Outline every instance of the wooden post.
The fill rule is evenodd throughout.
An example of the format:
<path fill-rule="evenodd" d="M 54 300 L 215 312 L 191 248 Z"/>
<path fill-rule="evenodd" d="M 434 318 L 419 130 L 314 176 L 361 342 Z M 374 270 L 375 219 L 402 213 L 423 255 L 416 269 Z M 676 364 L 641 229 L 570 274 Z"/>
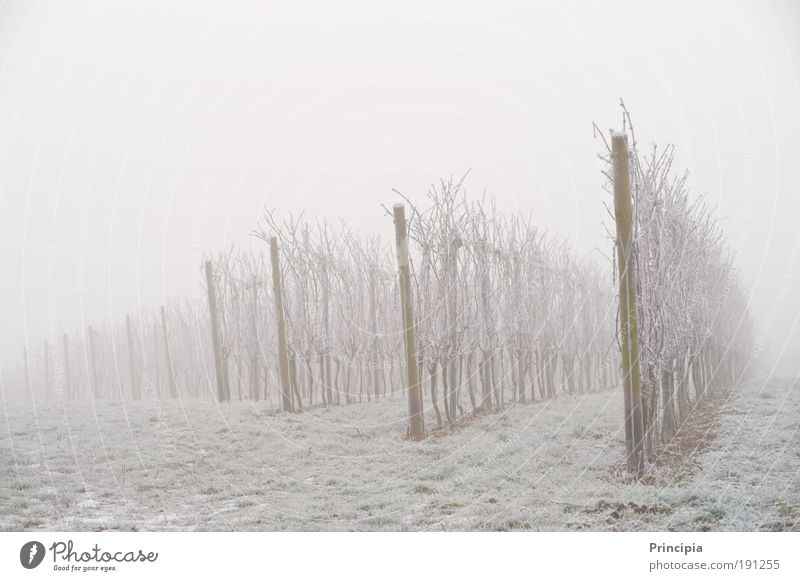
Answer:
<path fill-rule="evenodd" d="M 616 132 L 612 136 L 612 157 L 614 184 L 615 217 L 617 234 L 617 251 L 619 278 L 620 336 L 624 393 L 626 439 L 628 468 L 632 473 L 641 474 L 644 469 L 645 457 L 642 401 L 641 397 L 637 305 L 638 289 L 632 227 L 632 208 L 630 183 L 629 156 L 626 133 Z"/>
<path fill-rule="evenodd" d="M 324 349 L 322 355 L 321 373 L 323 382 L 323 389 L 326 394 L 327 404 L 332 406 L 334 394 L 331 373 L 331 367 L 330 354 L 331 350 L 330 331 L 330 283 L 327 266 L 323 260 L 321 267 L 322 271 L 323 324 L 324 344 Z"/>
<path fill-rule="evenodd" d="M 401 203 L 393 206 L 397 255 L 398 259 L 402 323 L 404 331 L 408 385 L 408 403 L 410 430 L 411 438 L 416 441 L 422 440 L 425 436 L 422 395 L 417 360 L 414 329 L 413 307 L 411 297 L 410 266 L 407 229 L 404 207 Z"/>
<path fill-rule="evenodd" d="M 91 325 L 88 325 L 88 333 L 89 347 L 91 362 L 93 392 L 95 400 L 100 398 L 100 386 L 98 380 L 97 371 L 96 354 L 94 340 L 94 333 Z"/>
<path fill-rule="evenodd" d="M 208 259 L 205 263 L 205 271 L 209 306 L 213 353 L 217 386 L 218 401 L 222 402 L 226 400 L 226 394 L 223 363 L 217 309 L 217 305 L 216 290 L 213 273 L 213 267 L 211 261 Z"/>
<path fill-rule="evenodd" d="M 674 368 L 662 370 L 661 385 L 663 400 L 663 413 L 662 436 L 663 442 L 668 442 L 674 437 L 676 429 L 675 404 Z"/>
<path fill-rule="evenodd" d="M 270 251 L 276 315 L 278 347 L 278 356 L 282 406 L 283 411 L 294 411 L 290 388 L 290 376 L 284 307 L 283 300 L 283 294 L 277 237 L 273 236 L 270 240 Z"/>
<path fill-rule="evenodd" d="M 448 408 L 451 422 L 458 420 L 458 401 L 460 386 L 457 372 L 460 367 L 460 361 L 455 349 L 458 338 L 458 330 L 456 324 L 458 317 L 458 249 L 464 244 L 458 236 L 450 241 L 448 250 L 447 285 L 447 301 L 449 332 L 449 341 L 453 352 L 449 354 L 446 388 L 447 392 L 443 395 L 448 399 Z"/>
<path fill-rule="evenodd" d="M 69 354 L 69 348 L 68 335 L 64 332 L 63 339 L 63 344 L 65 365 L 65 369 L 64 374 L 65 374 L 64 391 L 63 398 L 68 400 L 71 396 L 71 376 Z"/>
<path fill-rule="evenodd" d="M 164 340 L 166 361 L 167 365 L 168 381 L 170 397 L 177 398 L 178 396 L 175 373 L 171 353 L 168 332 L 166 313 L 164 305 L 160 307 L 162 325 L 162 329 Z"/>
<path fill-rule="evenodd" d="M 151 391 L 146 395 L 151 399 L 163 399 L 163 395 L 161 371 L 157 364 L 154 363 L 153 371 L 147 371 L 145 358 L 143 355 L 143 364 L 145 375 L 147 382 L 145 385 L 149 385 Z M 153 318 L 151 322 L 152 334 L 152 343 L 154 351 L 156 351 L 159 332 L 159 327 L 158 322 Z"/>
<path fill-rule="evenodd" d="M 369 332 L 371 336 L 371 351 L 370 360 L 372 389 L 377 400 L 378 394 L 379 373 L 378 358 L 378 352 L 379 346 L 377 324 L 377 294 L 376 287 L 377 267 L 371 266 L 368 274 L 369 280 Z"/>
<path fill-rule="evenodd" d="M 44 377 L 45 399 L 50 399 L 50 387 L 49 364 L 49 358 L 48 341 L 46 338 L 44 341 Z"/>
<path fill-rule="evenodd" d="M 253 401 L 260 401 L 260 345 L 258 333 L 258 291 L 259 285 L 257 276 L 253 274 L 252 281 L 252 311 L 251 315 L 252 323 L 252 343 L 250 356 L 251 360 L 250 377 L 250 396 Z"/>
<path fill-rule="evenodd" d="M 131 378 L 131 385 L 132 397 L 135 401 L 141 399 L 141 389 L 135 363 L 134 346 L 134 337 L 130 315 L 126 313 L 126 326 L 129 357 L 129 363 Z"/>
<path fill-rule="evenodd" d="M 24 369 L 26 385 L 27 393 L 31 400 L 35 400 L 32 384 L 27 351 L 27 346 L 23 344 L 23 349 Z"/>

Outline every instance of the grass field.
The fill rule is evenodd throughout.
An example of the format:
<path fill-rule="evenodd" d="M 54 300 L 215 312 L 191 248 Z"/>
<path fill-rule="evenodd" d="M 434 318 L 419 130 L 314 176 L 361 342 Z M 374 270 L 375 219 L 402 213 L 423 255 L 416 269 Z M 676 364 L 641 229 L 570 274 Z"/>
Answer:
<path fill-rule="evenodd" d="M 787 382 L 773 381 L 767 385 L 756 383 L 705 401 L 643 482 L 629 481 L 620 471 L 624 448 L 620 392 L 606 392 L 575 396 L 561 394 L 553 400 L 511 407 L 498 414 L 478 417 L 449 432 L 435 434 L 419 444 L 405 440 L 405 402 L 399 398 L 332 408 L 318 408 L 295 415 L 273 413 L 245 401 L 218 406 L 209 402 L 134 402 L 5 403 L 0 411 L 0 530 L 695 530 L 800 530 L 800 390 Z"/>

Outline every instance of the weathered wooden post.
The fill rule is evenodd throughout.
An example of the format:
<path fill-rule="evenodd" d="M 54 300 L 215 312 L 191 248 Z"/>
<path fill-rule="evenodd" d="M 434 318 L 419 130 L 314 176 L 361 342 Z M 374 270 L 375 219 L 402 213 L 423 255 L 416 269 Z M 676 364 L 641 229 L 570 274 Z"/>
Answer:
<path fill-rule="evenodd" d="M 334 392 L 331 371 L 331 365 L 330 316 L 330 281 L 327 264 L 323 261 L 321 265 L 322 279 L 323 321 L 323 326 L 324 346 L 321 358 L 321 374 L 324 385 L 323 390 L 326 395 L 327 405 L 333 405 Z"/>
<path fill-rule="evenodd" d="M 643 413 L 641 397 L 637 307 L 637 297 L 638 289 L 635 258 L 632 234 L 632 208 L 630 183 L 629 156 L 626 133 L 616 131 L 612 136 L 612 156 L 614 187 L 615 217 L 617 234 L 616 246 L 618 262 L 619 282 L 620 340 L 621 346 L 627 456 L 629 471 L 638 474 L 643 473 L 645 461 Z"/>
<path fill-rule="evenodd" d="M 379 393 L 378 389 L 379 381 L 378 350 L 379 348 L 377 322 L 377 295 L 376 286 L 377 268 L 371 266 L 368 274 L 369 286 L 369 332 L 371 336 L 371 347 L 370 362 L 372 387 L 375 398 L 377 399 Z"/>
<path fill-rule="evenodd" d="M 165 307 L 161 305 L 160 309 L 163 334 L 167 367 L 168 381 L 170 396 L 172 398 L 177 398 L 178 396 L 175 373 L 171 354 L 168 331 Z"/>
<path fill-rule="evenodd" d="M 48 341 L 46 338 L 44 341 L 44 376 L 45 398 L 50 400 L 50 386 L 49 363 L 49 356 Z"/>
<path fill-rule="evenodd" d="M 404 331 L 408 385 L 408 401 L 410 432 L 411 438 L 416 441 L 422 440 L 425 436 L 422 395 L 417 361 L 412 300 L 411 295 L 410 268 L 407 228 L 403 204 L 395 204 L 393 208 L 395 227 L 397 255 L 398 259 L 402 323 Z"/>
<path fill-rule="evenodd" d="M 65 368 L 64 393 L 63 398 L 68 400 L 71 396 L 71 376 L 69 354 L 69 342 L 67 333 L 64 333 L 63 338 L 63 344 Z"/>
<path fill-rule="evenodd" d="M 281 386 L 282 411 L 293 411 L 294 408 L 290 391 L 290 377 L 288 350 L 287 346 L 285 316 L 283 300 L 283 294 L 277 237 L 273 236 L 270 239 L 270 251 L 276 315 L 278 346 L 279 371 Z"/>
<path fill-rule="evenodd" d="M 24 369 L 26 385 L 27 393 L 31 400 L 35 400 L 32 384 L 30 371 L 28 357 L 27 346 L 23 344 L 23 349 Z"/>
<path fill-rule="evenodd" d="M 250 357 L 251 361 L 250 376 L 250 396 L 253 401 L 260 401 L 260 345 L 258 333 L 258 291 L 259 285 L 257 276 L 253 274 L 252 281 L 252 302 L 251 325 L 252 339 Z"/>
<path fill-rule="evenodd" d="M 135 345 L 135 339 L 129 314 L 126 314 L 126 325 L 129 359 L 129 363 L 131 378 L 132 399 L 137 400 L 141 399 L 141 388 L 137 371 L 134 351 Z"/>
<path fill-rule="evenodd" d="M 456 322 L 458 318 L 458 249 L 464 245 L 460 237 L 455 237 L 450 242 L 448 250 L 447 285 L 447 304 L 449 327 L 449 341 L 453 352 L 449 354 L 449 362 L 447 366 L 446 382 L 444 386 L 449 421 L 453 422 L 458 419 L 458 397 L 460 388 L 457 370 L 460 369 L 460 363 L 456 348 L 458 340 L 458 331 Z"/>
<path fill-rule="evenodd" d="M 210 317 L 210 321 L 212 340 L 212 344 L 218 393 L 218 401 L 222 402 L 226 400 L 226 394 L 224 374 L 217 308 L 216 288 L 214 283 L 213 268 L 212 264 L 210 260 L 206 260 L 205 265 L 205 269 Z"/>
<path fill-rule="evenodd" d="M 661 384 L 663 396 L 662 441 L 668 442 L 675 436 L 677 422 L 675 412 L 675 404 L 676 392 L 674 382 L 674 367 L 662 370 Z"/>
<path fill-rule="evenodd" d="M 96 353 L 94 339 L 94 332 L 92 326 L 88 325 L 88 330 L 89 352 L 91 360 L 91 365 L 93 390 L 93 395 L 95 399 L 100 399 L 101 391 L 98 379 L 97 370 Z"/>

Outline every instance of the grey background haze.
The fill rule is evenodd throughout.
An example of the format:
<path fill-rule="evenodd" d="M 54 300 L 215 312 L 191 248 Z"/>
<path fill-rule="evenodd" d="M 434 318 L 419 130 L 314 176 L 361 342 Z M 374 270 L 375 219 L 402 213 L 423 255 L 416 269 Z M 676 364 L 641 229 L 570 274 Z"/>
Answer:
<path fill-rule="evenodd" d="M 486 189 L 504 210 L 531 212 L 537 225 L 568 240 L 581 255 L 610 253 L 598 154 L 603 143 L 592 135 L 592 121 L 604 129 L 620 127 L 620 96 L 633 114 L 640 145 L 675 143 L 678 168 L 690 169 L 692 190 L 715 206 L 751 297 L 761 364 L 785 376 L 800 372 L 800 268 L 800 145 L 800 9 L 797 2 L 466 2 L 63 2 L 44 0 L 0 3 L 0 263 L 3 267 L 0 307 L 0 361 L 9 394 L 24 342 L 40 348 L 43 337 L 160 305 L 166 298 L 199 293 L 200 256 L 235 245 L 262 245 L 248 236 L 264 206 L 344 219 L 361 231 L 391 233 L 392 226 L 379 204 L 394 202 L 393 187 L 412 197 L 423 195 L 431 181 L 472 168 L 466 187 L 476 196 Z"/>

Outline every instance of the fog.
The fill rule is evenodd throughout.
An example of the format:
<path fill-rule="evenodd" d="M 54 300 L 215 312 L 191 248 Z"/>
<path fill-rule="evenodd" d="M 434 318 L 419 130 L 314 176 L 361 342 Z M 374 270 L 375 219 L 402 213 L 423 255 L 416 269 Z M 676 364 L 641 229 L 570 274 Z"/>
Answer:
<path fill-rule="evenodd" d="M 800 193 L 800 9 L 795 2 L 729 2 L 724 6 L 686 2 L 512 2 L 504 4 L 403 2 L 224 3 L 203 2 L 141 3 L 13 1 L 0 5 L 0 260 L 4 266 L 1 307 L 0 358 L 5 380 L 19 367 L 23 344 L 40 345 L 44 337 L 157 307 L 170 297 L 201 294 L 201 256 L 234 246 L 267 249 L 250 235 L 263 207 L 345 220 L 355 230 L 392 236 L 392 222 L 381 205 L 399 201 L 393 187 L 414 200 L 424 195 L 431 182 L 472 169 L 465 186 L 473 195 L 492 194 L 501 210 L 531 213 L 536 226 L 569 241 L 578 256 L 611 256 L 601 168 L 602 141 L 593 135 L 593 121 L 604 130 L 621 127 L 620 97 L 632 113 L 641 149 L 652 143 L 676 145 L 676 170 L 689 169 L 692 195 L 705 195 L 718 217 L 749 294 L 759 365 L 783 377 L 800 373 L 799 285 Z"/>

